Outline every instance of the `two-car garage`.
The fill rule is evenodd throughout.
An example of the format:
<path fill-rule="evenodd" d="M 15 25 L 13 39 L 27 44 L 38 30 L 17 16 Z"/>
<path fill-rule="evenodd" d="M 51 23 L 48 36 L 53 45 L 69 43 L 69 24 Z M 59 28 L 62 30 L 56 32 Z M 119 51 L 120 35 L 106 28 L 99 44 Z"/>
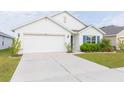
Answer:
<path fill-rule="evenodd" d="M 65 44 L 64 45 L 65 41 L 65 36 L 63 35 L 47 35 L 37 34 L 39 35 L 35 34 L 25 34 L 23 37 L 23 53 L 33 53 L 37 52 L 35 53 L 40 52 L 64 52 L 66 51 Z"/>

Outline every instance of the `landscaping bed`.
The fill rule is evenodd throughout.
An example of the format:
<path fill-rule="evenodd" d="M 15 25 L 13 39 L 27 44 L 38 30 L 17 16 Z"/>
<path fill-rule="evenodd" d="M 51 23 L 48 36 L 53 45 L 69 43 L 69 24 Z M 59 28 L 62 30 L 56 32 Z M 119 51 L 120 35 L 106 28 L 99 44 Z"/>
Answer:
<path fill-rule="evenodd" d="M 103 65 L 110 68 L 115 68 L 124 67 L 124 52 L 120 52 L 114 53 L 116 52 L 112 53 L 106 53 L 108 52 L 104 53 L 105 52 L 101 53 L 89 53 L 77 54 L 76 56 L 87 59 L 88 60 L 94 62 L 98 64 Z"/>
<path fill-rule="evenodd" d="M 11 57 L 10 50 L 11 49 L 3 49 L 5 50 L 0 50 L 0 82 L 5 82 L 10 81 L 11 78 L 19 62 L 21 58 L 21 56 L 13 57 Z"/>

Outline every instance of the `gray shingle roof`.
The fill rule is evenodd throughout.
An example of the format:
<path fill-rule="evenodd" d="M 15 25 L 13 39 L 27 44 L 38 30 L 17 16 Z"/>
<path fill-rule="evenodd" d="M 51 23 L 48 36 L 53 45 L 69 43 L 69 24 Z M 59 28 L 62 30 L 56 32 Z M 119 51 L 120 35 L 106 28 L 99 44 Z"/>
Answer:
<path fill-rule="evenodd" d="M 115 35 L 122 31 L 123 29 L 124 31 L 124 26 L 120 26 L 110 25 L 111 26 L 106 26 L 99 29 L 103 30 L 106 34 L 107 35 Z"/>

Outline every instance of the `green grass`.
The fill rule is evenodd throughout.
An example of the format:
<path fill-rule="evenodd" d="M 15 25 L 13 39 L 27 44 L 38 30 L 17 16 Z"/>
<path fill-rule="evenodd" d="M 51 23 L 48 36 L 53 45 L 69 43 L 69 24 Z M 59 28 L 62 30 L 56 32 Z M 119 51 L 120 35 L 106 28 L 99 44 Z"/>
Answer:
<path fill-rule="evenodd" d="M 3 49 L 5 50 L 0 50 L 0 82 L 5 82 L 10 81 L 11 78 L 19 62 L 21 57 L 10 57 L 10 51 L 9 53 L 10 49 Z"/>
<path fill-rule="evenodd" d="M 110 68 L 115 68 L 124 67 L 124 53 L 87 53 L 83 54 L 80 54 L 76 55 L 82 58 L 84 58 L 91 61 L 99 64 L 102 65 L 106 66 Z"/>

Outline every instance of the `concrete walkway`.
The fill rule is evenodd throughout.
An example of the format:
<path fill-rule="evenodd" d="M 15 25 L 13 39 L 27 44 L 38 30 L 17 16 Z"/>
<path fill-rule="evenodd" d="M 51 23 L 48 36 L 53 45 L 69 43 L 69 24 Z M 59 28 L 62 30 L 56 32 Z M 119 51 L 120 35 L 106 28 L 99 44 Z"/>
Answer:
<path fill-rule="evenodd" d="M 20 63 L 19 64 L 11 80 L 13 83 L 14 81 L 17 82 L 25 81 L 30 82 L 82 82 L 88 81 L 86 82 L 94 81 L 92 82 L 101 81 L 124 81 L 124 70 L 122 71 L 121 71 L 117 69 L 110 69 L 106 67 L 99 65 L 89 61 L 75 56 L 71 54 L 63 53 L 41 53 L 37 54 L 27 54 L 23 55 L 23 56 Z"/>

